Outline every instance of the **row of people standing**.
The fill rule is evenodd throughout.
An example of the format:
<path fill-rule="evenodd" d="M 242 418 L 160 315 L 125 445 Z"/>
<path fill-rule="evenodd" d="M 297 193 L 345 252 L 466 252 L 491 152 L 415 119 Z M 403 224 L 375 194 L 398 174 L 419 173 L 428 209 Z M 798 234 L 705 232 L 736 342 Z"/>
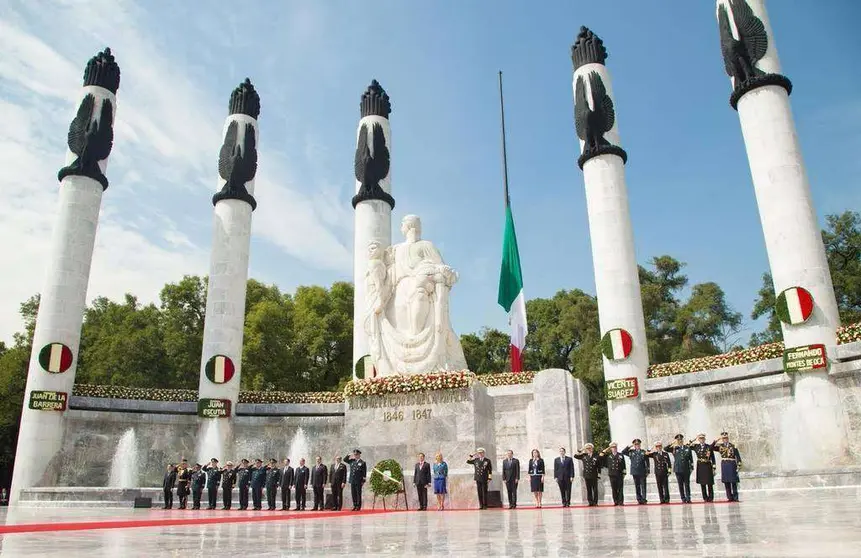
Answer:
<path fill-rule="evenodd" d="M 179 464 L 169 464 L 163 480 L 164 508 L 171 509 L 173 505 L 173 491 L 175 487 L 180 509 L 187 509 L 189 495 L 193 496 L 191 509 L 200 509 L 204 487 L 207 491 L 208 505 L 206 509 L 213 510 L 217 508 L 219 488 L 222 494 L 223 510 L 231 510 L 234 486 L 238 488 L 239 510 L 248 510 L 250 493 L 253 510 L 263 510 L 264 491 L 268 511 L 278 510 L 278 495 L 280 487 L 280 509 L 285 511 L 291 509 L 291 500 L 295 497 L 295 511 L 306 511 L 306 493 L 309 486 L 313 489 L 313 510 L 325 510 L 324 490 L 327 485 L 331 486 L 332 500 L 332 509 L 336 511 L 342 509 L 344 487 L 350 484 L 354 512 L 362 508 L 362 489 L 367 477 L 367 465 L 361 458 L 361 453 L 358 449 L 344 458 L 336 457 L 331 467 L 323 464 L 321 456 L 317 456 L 313 467 L 307 467 L 304 457 L 300 459 L 297 468 L 292 466 L 289 457 L 280 464 L 273 458 L 266 464 L 259 458 L 253 464 L 247 459 L 242 459 L 237 467 L 230 461 L 220 468 L 218 458 L 212 458 L 208 465 L 195 464 L 191 467 L 186 458 L 182 458 Z"/>

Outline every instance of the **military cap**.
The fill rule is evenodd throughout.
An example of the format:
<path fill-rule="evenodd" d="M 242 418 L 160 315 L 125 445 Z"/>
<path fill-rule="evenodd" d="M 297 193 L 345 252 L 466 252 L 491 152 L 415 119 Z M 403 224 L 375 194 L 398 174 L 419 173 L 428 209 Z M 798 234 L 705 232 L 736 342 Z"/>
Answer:
<path fill-rule="evenodd" d="M 585 445 L 584 443 L 584 448 L 594 448 L 594 445 L 591 443 L 586 443 Z"/>
<path fill-rule="evenodd" d="M 485 448 L 481 447 L 480 447 L 475 451 L 478 453 L 485 453 Z"/>
<path fill-rule="evenodd" d="M 676 435 L 675 435 L 674 439 L 679 440 L 683 440 L 684 438 L 683 434 L 678 434 Z"/>
<path fill-rule="evenodd" d="M 614 448 L 614 447 L 618 447 L 618 444 L 615 442 L 611 442 L 613 443 L 610 443 L 609 447 Z"/>
<path fill-rule="evenodd" d="M 632 442 L 632 444 L 640 444 L 642 443 L 640 439 L 639 438 L 635 438 Z"/>
<path fill-rule="evenodd" d="M 243 463 L 247 463 L 245 464 L 249 463 L 249 460 L 244 458 L 240 461 Z"/>
<path fill-rule="evenodd" d="M 353 453 L 360 454 L 362 453 L 360 449 L 355 449 L 354 448 Z"/>
<path fill-rule="evenodd" d="M 721 432 L 721 436 L 723 437 L 727 437 L 728 436 L 728 432 L 724 431 L 725 432 Z"/>
<path fill-rule="evenodd" d="M 235 464 L 231 461 L 227 461 L 226 464 L 226 466 L 231 467 Z"/>
<path fill-rule="evenodd" d="M 696 437 L 697 439 L 701 438 L 705 438 L 707 436 L 703 433 L 699 433 Z"/>
<path fill-rule="evenodd" d="M 216 458 L 215 457 L 211 458 L 212 463 L 213 462 L 216 462 L 216 464 L 219 460 Z"/>
<path fill-rule="evenodd" d="M 662 446 L 662 442 L 660 441 L 655 441 L 654 444 L 654 446 Z"/>

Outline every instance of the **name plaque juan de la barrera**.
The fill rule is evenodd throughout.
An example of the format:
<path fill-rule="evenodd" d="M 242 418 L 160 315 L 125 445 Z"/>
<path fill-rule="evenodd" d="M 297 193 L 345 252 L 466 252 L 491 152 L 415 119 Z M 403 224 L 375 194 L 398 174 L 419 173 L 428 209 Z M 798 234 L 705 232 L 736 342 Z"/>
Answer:
<path fill-rule="evenodd" d="M 631 398 L 635 398 L 639 395 L 638 382 L 636 377 L 629 378 L 626 378 L 606 381 L 606 400 L 617 400 Z"/>
<path fill-rule="evenodd" d="M 783 363 L 785 373 L 805 372 L 827 368 L 828 362 L 824 343 L 813 345 L 803 346 L 786 349 L 784 352 Z"/>
<path fill-rule="evenodd" d="M 65 411 L 67 407 L 68 395 L 66 392 L 45 391 L 35 391 L 31 391 L 28 408 L 35 410 L 58 411 Z"/>
<path fill-rule="evenodd" d="M 198 401 L 198 415 L 203 418 L 218 418 L 229 417 L 231 414 L 231 401 L 224 399 L 217 399 L 205 398 Z"/>

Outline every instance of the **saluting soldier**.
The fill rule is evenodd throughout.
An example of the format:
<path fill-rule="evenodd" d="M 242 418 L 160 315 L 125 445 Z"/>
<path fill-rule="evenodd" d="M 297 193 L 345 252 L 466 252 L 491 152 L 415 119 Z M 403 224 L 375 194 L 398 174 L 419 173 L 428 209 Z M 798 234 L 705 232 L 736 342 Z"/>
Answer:
<path fill-rule="evenodd" d="M 660 500 L 661 504 L 669 503 L 670 499 L 669 493 L 668 478 L 671 468 L 671 459 L 669 453 L 664 450 L 661 440 L 654 443 L 654 450 L 646 453 L 650 458 L 654 460 L 654 472 Z"/>
<path fill-rule="evenodd" d="M 186 458 L 182 458 L 180 464 L 177 468 L 177 496 L 179 500 L 179 509 L 186 509 L 190 483 L 191 479 L 191 473 L 188 462 Z"/>
<path fill-rule="evenodd" d="M 574 458 L 580 460 L 583 464 L 583 477 L 586 485 L 587 493 L 588 506 L 597 506 L 598 502 L 598 482 L 601 465 L 601 460 L 598 454 L 594 453 L 594 447 L 592 443 L 586 443 L 582 449 L 573 455 Z"/>
<path fill-rule="evenodd" d="M 737 486 L 739 481 L 738 470 L 742 463 L 742 459 L 738 450 L 729 440 L 728 433 L 725 431 L 721 433 L 721 439 L 715 440 L 712 445 L 712 449 L 720 454 L 721 458 L 721 480 L 724 484 L 728 501 L 738 501 L 738 490 Z"/>
<path fill-rule="evenodd" d="M 256 459 L 255 464 L 251 472 L 251 486 L 253 510 L 262 510 L 262 504 L 263 488 L 266 482 L 267 470 L 261 459 Z"/>
<path fill-rule="evenodd" d="M 249 461 L 243 458 L 237 471 L 236 479 L 239 491 L 239 510 L 246 510 L 248 506 L 249 487 L 251 480 L 251 471 L 249 468 Z"/>
<path fill-rule="evenodd" d="M 696 481 L 701 487 L 702 494 L 704 502 L 712 502 L 714 498 L 714 490 L 713 492 L 715 460 L 711 445 L 705 442 L 705 434 L 701 433 L 696 436 L 696 441 L 690 445 L 693 454 L 696 455 Z"/>
<path fill-rule="evenodd" d="M 630 459 L 631 463 L 630 471 L 634 480 L 638 504 L 643 505 L 647 503 L 647 497 L 646 478 L 650 471 L 650 463 L 645 451 L 641 447 L 641 439 L 634 439 L 631 445 L 623 449 L 621 453 Z"/>
<path fill-rule="evenodd" d="M 163 509 L 171 509 L 173 504 L 173 490 L 176 483 L 177 473 L 177 469 L 175 464 L 168 464 L 166 472 L 163 479 L 164 505 Z"/>
<path fill-rule="evenodd" d="M 477 491 L 480 510 L 487 509 L 488 484 L 492 474 L 492 465 L 490 460 L 485 457 L 485 449 L 481 447 L 477 449 L 475 454 L 471 454 L 466 462 L 474 467 L 474 479 Z"/>
<path fill-rule="evenodd" d="M 206 472 L 202 470 L 200 464 L 195 464 L 192 470 L 191 477 L 191 489 L 193 504 L 191 509 L 199 510 L 201 506 L 201 499 L 202 493 L 207 481 L 207 476 Z"/>
<path fill-rule="evenodd" d="M 221 479 L 221 470 L 219 467 L 217 458 L 212 458 L 209 464 L 203 467 L 203 470 L 206 471 L 207 477 L 206 483 L 208 496 L 208 510 L 212 510 L 216 509 L 218 494 L 218 490 Z"/>
<path fill-rule="evenodd" d="M 230 510 L 232 506 L 232 493 L 237 477 L 237 472 L 233 467 L 232 461 L 228 461 L 225 466 L 225 468 L 222 472 L 222 477 L 221 481 L 222 485 L 223 510 Z"/>
<path fill-rule="evenodd" d="M 276 511 L 276 506 L 277 490 L 280 482 L 281 470 L 278 468 L 276 459 L 271 458 L 266 468 L 266 473 L 265 482 L 268 511 Z"/>
<path fill-rule="evenodd" d="M 344 460 L 349 466 L 349 481 L 351 485 L 351 493 L 353 505 L 352 511 L 357 511 L 361 509 L 362 505 L 362 491 L 367 475 L 367 466 L 361 457 L 361 451 L 358 449 L 354 449 L 352 455 L 345 456 Z"/>
<path fill-rule="evenodd" d="M 684 438 L 682 434 L 677 434 L 668 448 L 673 454 L 673 470 L 677 479 L 681 500 L 685 503 L 691 503 L 690 482 L 690 477 L 694 467 L 692 451 L 689 445 L 684 442 Z"/>
<path fill-rule="evenodd" d="M 282 511 L 289 510 L 291 499 L 291 491 L 293 487 L 294 477 L 294 469 L 290 465 L 290 459 L 285 457 L 281 470 L 281 476 L 280 480 L 282 499 Z"/>
<path fill-rule="evenodd" d="M 335 462 L 332 467 L 331 475 L 330 479 L 333 498 L 333 510 L 337 511 L 341 509 L 343 501 L 343 492 L 347 479 L 347 467 L 342 461 L 340 456 L 335 456 Z"/>
<path fill-rule="evenodd" d="M 618 444 L 615 441 L 599 454 L 602 459 L 602 465 L 606 468 L 610 482 L 614 505 L 624 505 L 624 476 L 626 472 L 626 464 L 624 456 L 618 452 Z"/>

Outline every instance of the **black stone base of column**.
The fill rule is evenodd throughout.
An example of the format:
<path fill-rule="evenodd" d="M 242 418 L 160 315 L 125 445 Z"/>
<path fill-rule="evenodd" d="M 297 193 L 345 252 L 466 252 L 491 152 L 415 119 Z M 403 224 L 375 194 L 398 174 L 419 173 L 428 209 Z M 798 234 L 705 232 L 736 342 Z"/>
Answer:
<path fill-rule="evenodd" d="M 585 163 L 589 160 L 600 155 L 610 154 L 619 156 L 622 160 L 624 165 L 627 161 L 627 154 L 625 150 L 620 147 L 613 145 L 602 145 L 595 149 L 586 149 L 578 159 L 578 165 L 581 170 L 583 169 Z"/>
<path fill-rule="evenodd" d="M 95 168 L 84 169 L 79 167 L 77 161 L 69 166 L 62 168 L 58 173 L 58 180 L 61 181 L 68 176 L 82 176 L 90 178 L 96 181 L 103 187 L 103 191 L 107 190 L 109 183 L 105 175 L 101 171 L 96 163 Z"/>
<path fill-rule="evenodd" d="M 792 83 L 785 75 L 769 73 L 764 75 L 752 77 L 737 85 L 731 95 L 729 101 L 732 108 L 736 110 L 738 102 L 743 95 L 758 88 L 771 85 L 776 85 L 782 87 L 786 90 L 788 95 L 792 93 Z"/>
<path fill-rule="evenodd" d="M 395 201 L 393 197 L 378 186 L 371 189 L 366 189 L 363 184 L 358 193 L 352 198 L 352 207 L 355 209 L 358 204 L 363 201 L 378 200 L 383 201 L 389 204 L 391 209 L 394 209 Z"/>
<path fill-rule="evenodd" d="M 243 187 L 241 190 L 224 188 L 220 191 L 213 195 L 212 200 L 213 205 L 216 205 L 219 201 L 231 199 L 234 199 L 247 202 L 251 207 L 253 212 L 256 209 L 257 203 L 254 197 Z"/>

